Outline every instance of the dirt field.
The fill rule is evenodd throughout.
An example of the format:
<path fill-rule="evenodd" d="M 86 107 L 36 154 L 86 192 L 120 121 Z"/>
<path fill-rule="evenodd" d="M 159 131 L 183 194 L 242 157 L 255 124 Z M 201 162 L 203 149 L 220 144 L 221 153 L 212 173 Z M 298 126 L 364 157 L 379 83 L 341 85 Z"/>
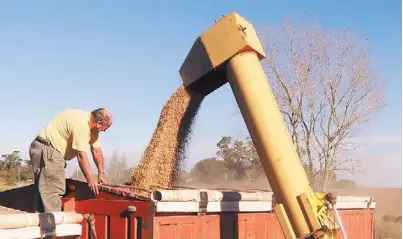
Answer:
<path fill-rule="evenodd" d="M 22 183 L 13 185 L 5 184 L 0 184 L 0 192 L 3 191 L 9 190 L 15 188 L 21 187 L 32 184 L 30 183 Z"/>
<path fill-rule="evenodd" d="M 402 188 L 360 188 L 355 190 L 345 191 L 346 194 L 353 196 L 370 196 L 375 198 L 376 204 L 376 209 L 375 209 L 377 217 L 382 217 L 386 215 L 391 215 L 402 216 Z"/>
<path fill-rule="evenodd" d="M 402 238 L 402 188 L 361 188 L 353 190 L 343 192 L 352 196 L 370 196 L 374 198 L 376 202 L 375 215 L 376 213 L 375 226 L 375 239 L 396 238 Z"/>

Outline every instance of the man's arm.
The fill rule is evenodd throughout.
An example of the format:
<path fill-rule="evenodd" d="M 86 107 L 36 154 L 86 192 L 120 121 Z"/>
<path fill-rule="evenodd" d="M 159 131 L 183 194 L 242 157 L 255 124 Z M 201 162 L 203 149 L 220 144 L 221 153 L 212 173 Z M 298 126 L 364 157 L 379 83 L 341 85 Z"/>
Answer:
<path fill-rule="evenodd" d="M 86 179 L 89 186 L 94 192 L 96 194 L 98 194 L 98 189 L 93 177 L 89 163 L 86 152 L 80 151 L 79 150 L 77 156 L 79 165 Z"/>
<path fill-rule="evenodd" d="M 98 169 L 98 174 L 104 174 L 105 170 L 104 165 L 104 160 L 103 153 L 101 147 L 96 147 L 98 148 L 91 147 L 91 151 L 93 159 Z"/>
<path fill-rule="evenodd" d="M 87 181 L 89 188 L 96 194 L 98 194 L 98 189 L 97 185 L 94 180 L 89 163 L 87 156 L 88 144 L 88 138 L 85 127 L 80 127 L 82 126 L 78 124 L 74 125 L 73 124 L 72 133 L 72 148 L 76 150 L 77 150 L 77 156 L 79 165 Z"/>

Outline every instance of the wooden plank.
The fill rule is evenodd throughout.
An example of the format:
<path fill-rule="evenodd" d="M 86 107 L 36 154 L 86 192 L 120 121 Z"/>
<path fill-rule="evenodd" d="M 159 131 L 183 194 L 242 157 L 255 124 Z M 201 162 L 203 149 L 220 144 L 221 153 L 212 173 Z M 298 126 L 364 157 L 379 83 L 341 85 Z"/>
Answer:
<path fill-rule="evenodd" d="M 286 238 L 296 238 L 296 236 L 294 232 L 290 222 L 286 213 L 283 205 L 281 204 L 277 204 L 273 207 L 279 222 L 283 232 Z"/>
<path fill-rule="evenodd" d="M 319 221 L 315 214 L 314 209 L 311 205 L 311 203 L 306 193 L 303 193 L 297 197 L 297 200 L 307 221 L 307 223 L 311 232 L 315 232 L 322 228 Z"/>

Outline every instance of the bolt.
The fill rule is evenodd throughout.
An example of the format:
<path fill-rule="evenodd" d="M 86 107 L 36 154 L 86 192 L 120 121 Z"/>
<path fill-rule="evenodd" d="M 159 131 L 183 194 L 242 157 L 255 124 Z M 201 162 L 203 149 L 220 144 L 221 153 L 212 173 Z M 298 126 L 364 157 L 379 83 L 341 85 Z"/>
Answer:
<path fill-rule="evenodd" d="M 127 211 L 133 213 L 136 212 L 136 210 L 137 210 L 135 206 L 128 206 L 127 210 L 129 210 Z"/>
<path fill-rule="evenodd" d="M 240 30 L 244 32 L 246 32 L 244 31 L 248 28 L 241 26 L 243 25 L 239 25 Z"/>

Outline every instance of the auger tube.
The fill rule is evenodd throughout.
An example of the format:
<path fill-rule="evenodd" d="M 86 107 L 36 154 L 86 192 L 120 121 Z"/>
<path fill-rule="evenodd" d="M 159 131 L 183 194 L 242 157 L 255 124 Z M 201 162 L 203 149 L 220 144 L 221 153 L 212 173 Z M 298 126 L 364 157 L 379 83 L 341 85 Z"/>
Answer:
<path fill-rule="evenodd" d="M 313 192 L 301 162 L 295 149 L 263 69 L 260 61 L 266 57 L 257 35 L 253 26 L 236 13 L 233 12 L 219 20 L 196 40 L 186 58 L 180 70 L 181 77 L 185 86 L 208 95 L 224 84 L 229 83 L 257 152 L 263 168 L 273 192 L 276 201 L 274 209 L 287 239 L 296 238 L 316 238 L 321 235 L 325 238 L 331 238 L 328 229 L 334 230 L 335 224 L 328 214 L 327 201 L 327 195 L 317 194 Z"/>

